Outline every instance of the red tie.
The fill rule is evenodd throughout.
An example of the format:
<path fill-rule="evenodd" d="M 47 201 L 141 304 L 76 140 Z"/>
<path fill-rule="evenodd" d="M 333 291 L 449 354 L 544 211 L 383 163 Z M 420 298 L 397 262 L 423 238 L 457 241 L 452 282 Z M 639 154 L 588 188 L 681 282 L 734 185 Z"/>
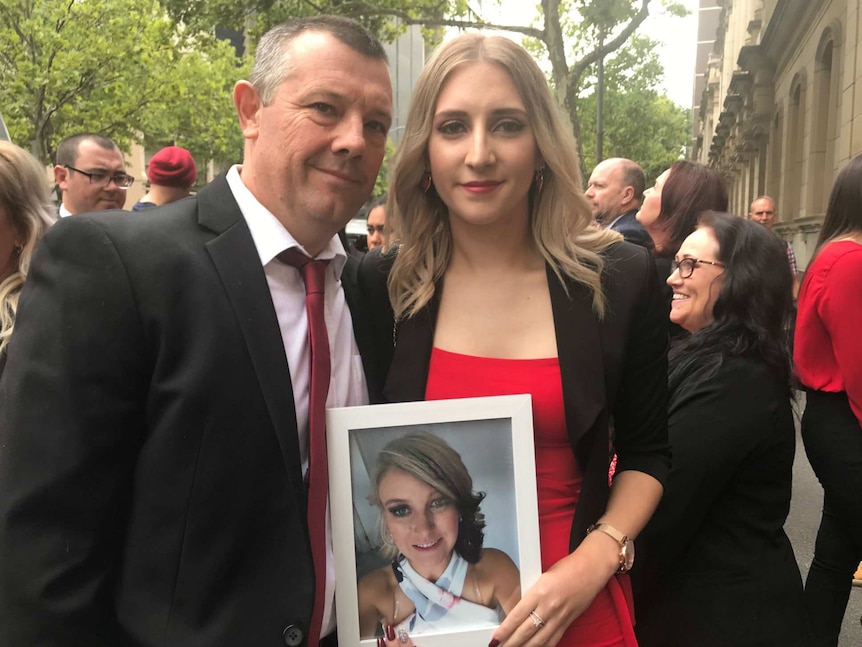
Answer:
<path fill-rule="evenodd" d="M 312 260 L 297 249 L 293 248 L 279 254 L 279 259 L 297 268 L 303 276 L 306 290 L 306 308 L 310 353 L 309 412 L 308 524 L 315 576 L 315 593 L 313 611 L 308 633 L 308 647 L 314 647 L 319 643 L 325 599 L 326 563 L 326 537 L 325 533 L 328 485 L 328 470 L 325 428 L 325 411 L 331 371 L 329 345 L 324 313 L 325 272 L 329 260 Z"/>

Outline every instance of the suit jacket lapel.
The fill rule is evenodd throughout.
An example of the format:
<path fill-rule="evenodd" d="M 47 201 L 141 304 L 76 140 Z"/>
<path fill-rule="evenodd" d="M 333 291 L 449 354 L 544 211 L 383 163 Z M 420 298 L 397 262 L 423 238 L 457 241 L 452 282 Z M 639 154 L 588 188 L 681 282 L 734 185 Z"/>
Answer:
<path fill-rule="evenodd" d="M 606 407 L 606 390 L 602 351 L 602 342 L 597 319 L 592 309 L 592 300 L 589 293 L 583 286 L 572 281 L 567 282 L 569 295 L 549 265 L 547 270 L 555 327 L 568 433 L 573 447 L 578 447 L 577 455 L 585 462 L 590 453 L 577 446 L 586 431 L 590 429 Z"/>
<path fill-rule="evenodd" d="M 369 320 L 368 308 L 363 302 L 363 297 L 360 291 L 358 277 L 359 261 L 348 253 L 347 261 L 341 275 L 341 281 L 345 294 L 346 301 L 351 314 L 354 335 L 363 363 L 366 381 L 370 383 L 376 377 L 372 369 L 371 354 L 374 348 L 372 324 Z"/>
<path fill-rule="evenodd" d="M 414 316 L 398 323 L 395 333 L 395 347 L 391 366 L 387 376 L 384 391 L 385 400 L 391 402 L 414 401 L 424 400 L 433 343 L 433 337 L 442 283 L 439 283 L 434 295 L 428 306 Z"/>
<path fill-rule="evenodd" d="M 548 265 L 547 274 L 555 326 L 568 433 L 574 447 L 605 409 L 606 391 L 599 324 L 592 310 L 592 301 L 589 293 L 583 286 L 569 281 L 569 295 Z M 395 349 L 384 392 L 385 400 L 392 402 L 424 400 L 441 286 L 439 284 L 431 303 L 418 314 L 398 324 Z M 590 452 L 577 452 L 586 459 Z M 584 375 L 596 376 L 585 380 Z"/>
<path fill-rule="evenodd" d="M 295 493 L 304 492 L 298 441 L 298 435 L 290 374 L 278 323 L 265 275 L 253 239 L 223 175 L 201 190 L 198 196 L 199 223 L 217 235 L 205 244 L 225 288 L 250 356 L 279 441 L 282 453 Z M 305 505 L 305 497 L 299 495 L 297 503 L 302 510 Z"/>

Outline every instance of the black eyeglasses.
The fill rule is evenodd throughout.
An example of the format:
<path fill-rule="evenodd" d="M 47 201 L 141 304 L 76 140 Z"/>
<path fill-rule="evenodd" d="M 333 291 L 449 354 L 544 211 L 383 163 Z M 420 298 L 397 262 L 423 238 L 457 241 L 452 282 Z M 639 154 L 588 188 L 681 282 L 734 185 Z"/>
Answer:
<path fill-rule="evenodd" d="M 118 188 L 127 189 L 133 184 L 135 178 L 125 173 L 112 174 L 100 171 L 90 172 L 81 170 L 70 165 L 66 164 L 65 167 L 70 170 L 81 174 L 88 177 L 90 183 L 101 187 L 107 187 L 112 181 Z"/>
<path fill-rule="evenodd" d="M 675 259 L 671 261 L 671 274 L 678 269 L 681 279 L 689 278 L 693 273 L 696 264 L 706 264 L 721 267 L 726 267 L 723 263 L 692 258 L 688 257 L 678 261 Z"/>
<path fill-rule="evenodd" d="M 383 234 L 384 233 L 385 225 L 367 225 L 367 230 L 369 235 L 373 235 L 376 232 Z"/>

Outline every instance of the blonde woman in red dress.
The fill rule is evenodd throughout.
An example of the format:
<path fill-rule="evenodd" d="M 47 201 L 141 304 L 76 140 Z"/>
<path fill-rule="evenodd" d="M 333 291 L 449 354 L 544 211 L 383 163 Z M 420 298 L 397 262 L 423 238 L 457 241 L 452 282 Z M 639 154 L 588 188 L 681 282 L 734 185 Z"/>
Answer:
<path fill-rule="evenodd" d="M 505 38 L 465 34 L 443 44 L 430 59 L 418 81 L 404 135 L 392 173 L 387 210 L 401 239 L 396 250 L 366 257 L 359 278 L 377 318 L 379 373 L 389 375 L 377 398 L 394 401 L 531 393 L 533 404 L 543 574 L 493 633 L 492 646 L 636 646 L 627 571 L 633 556 L 632 542 L 657 506 L 668 469 L 666 368 L 667 332 L 649 252 L 593 225 L 590 207 L 583 194 L 575 144 L 537 64 L 523 48 Z M 620 456 L 612 487 L 606 475 L 613 450 Z M 614 446 L 610 441 L 611 419 L 615 428 Z"/>

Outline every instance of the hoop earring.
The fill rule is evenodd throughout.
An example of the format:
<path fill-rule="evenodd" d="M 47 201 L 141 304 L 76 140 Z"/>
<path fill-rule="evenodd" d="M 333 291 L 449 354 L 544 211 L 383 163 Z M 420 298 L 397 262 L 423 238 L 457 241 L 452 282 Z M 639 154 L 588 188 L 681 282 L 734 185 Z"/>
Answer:
<path fill-rule="evenodd" d="M 432 185 L 432 179 L 430 171 L 425 171 L 422 176 L 420 185 L 423 192 L 427 193 Z"/>
<path fill-rule="evenodd" d="M 543 188 L 544 182 L 544 166 L 536 169 L 534 180 L 537 193 L 541 193 Z"/>

